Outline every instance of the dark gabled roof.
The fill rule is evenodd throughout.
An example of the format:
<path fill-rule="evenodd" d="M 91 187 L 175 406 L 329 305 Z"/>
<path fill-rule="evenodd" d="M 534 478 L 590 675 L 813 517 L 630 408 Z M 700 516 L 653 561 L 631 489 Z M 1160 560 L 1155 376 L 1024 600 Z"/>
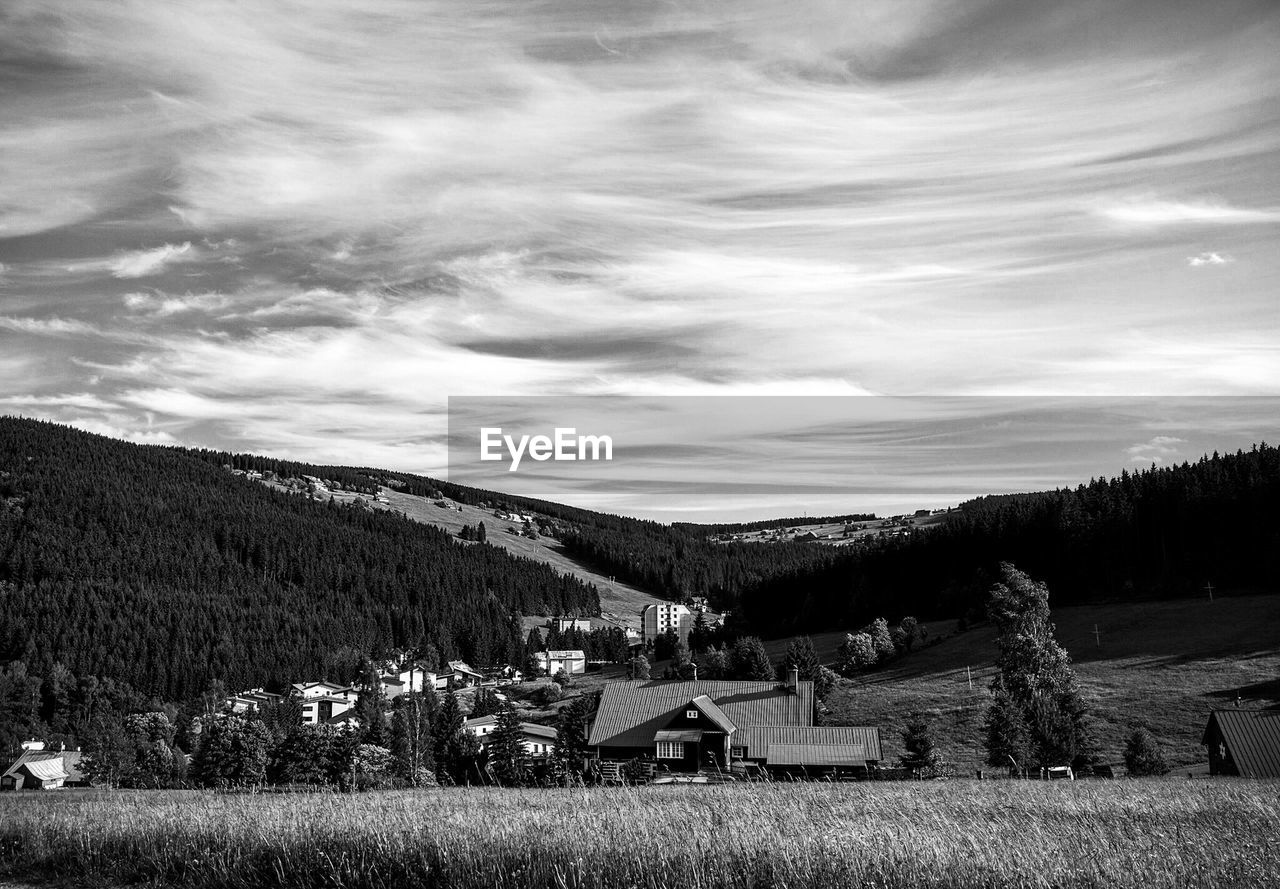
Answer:
<path fill-rule="evenodd" d="M 811 726 L 814 699 L 812 682 L 802 680 L 794 691 L 774 682 L 710 680 L 633 680 L 607 683 L 588 742 L 592 746 L 646 747 L 653 745 L 656 731 L 666 728 L 679 711 L 704 694 L 727 720 L 738 729 L 734 737 L 745 727 L 756 725 Z"/>
<path fill-rule="evenodd" d="M 788 726 L 752 726 L 739 733 L 732 743 L 747 747 L 746 756 L 752 759 L 763 759 L 772 764 L 774 745 L 791 745 L 849 747 L 861 747 L 865 760 L 879 762 L 882 758 L 879 728 L 873 727 L 835 726 L 806 727 Z"/>
<path fill-rule="evenodd" d="M 811 744 L 784 744 L 772 743 L 769 748 L 767 764 L 771 766 L 806 766 L 829 767 L 841 766 L 864 767 L 867 762 L 866 750 L 860 745 L 836 744 L 815 745 Z"/>
<path fill-rule="evenodd" d="M 1280 710 L 1224 709 L 1211 712 L 1201 744 L 1209 745 L 1211 729 L 1216 724 L 1240 776 L 1258 778 L 1280 778 Z"/>

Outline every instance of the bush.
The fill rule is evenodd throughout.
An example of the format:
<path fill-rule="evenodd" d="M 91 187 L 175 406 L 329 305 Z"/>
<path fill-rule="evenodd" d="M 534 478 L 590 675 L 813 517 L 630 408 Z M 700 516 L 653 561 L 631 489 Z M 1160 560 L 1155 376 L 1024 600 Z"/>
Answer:
<path fill-rule="evenodd" d="M 531 696 L 533 701 L 541 706 L 546 707 L 551 705 L 561 700 L 565 696 L 559 686 L 553 683 L 549 683 L 536 688 Z"/>
<path fill-rule="evenodd" d="M 1132 732 L 1127 741 L 1124 756 L 1129 775 L 1137 777 L 1143 776 L 1164 775 L 1170 770 L 1157 740 L 1146 727 L 1139 727 Z"/>

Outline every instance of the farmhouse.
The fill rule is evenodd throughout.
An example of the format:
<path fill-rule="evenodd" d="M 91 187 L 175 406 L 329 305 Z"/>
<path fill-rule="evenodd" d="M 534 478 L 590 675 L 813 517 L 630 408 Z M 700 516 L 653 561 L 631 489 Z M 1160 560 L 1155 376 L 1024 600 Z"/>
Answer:
<path fill-rule="evenodd" d="M 0 776 L 0 791 L 21 790 L 54 790 L 70 785 L 83 785 L 87 783 L 79 768 L 81 755 L 79 751 L 47 751 L 43 742 L 29 741 L 24 743 L 21 754 Z"/>
<path fill-rule="evenodd" d="M 520 725 L 522 734 L 522 742 L 526 753 L 532 756 L 547 756 L 553 753 L 558 734 L 556 729 L 523 721 Z M 479 738 L 482 749 L 487 746 L 491 735 L 496 725 L 497 717 L 494 713 L 489 715 L 465 720 L 464 728 Z"/>
<path fill-rule="evenodd" d="M 642 680 L 608 683 L 587 743 L 602 760 L 616 761 L 652 757 L 672 771 L 727 770 L 752 764 L 773 773 L 805 775 L 864 774 L 879 763 L 882 754 L 878 727 L 813 726 L 814 698 L 813 682 L 800 680 L 793 669 L 786 683 L 751 681 L 666 681 Z"/>
<path fill-rule="evenodd" d="M 556 675 L 562 668 L 567 675 L 574 675 L 585 673 L 586 659 L 584 651 L 580 650 L 549 650 L 538 654 L 537 659 L 540 666 L 544 668 L 549 675 Z"/>
<path fill-rule="evenodd" d="M 1202 742 L 1208 749 L 1210 774 L 1254 778 L 1280 778 L 1280 711 L 1251 709 L 1226 709 L 1211 711 Z"/>

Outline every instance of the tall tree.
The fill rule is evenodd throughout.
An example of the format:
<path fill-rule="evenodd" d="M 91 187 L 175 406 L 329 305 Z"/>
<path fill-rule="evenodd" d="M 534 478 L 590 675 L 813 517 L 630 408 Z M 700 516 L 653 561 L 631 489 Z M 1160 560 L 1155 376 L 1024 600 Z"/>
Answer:
<path fill-rule="evenodd" d="M 408 693 L 397 698 L 391 725 L 391 751 L 395 759 L 397 773 L 413 787 L 433 781 L 435 768 L 432 717 L 437 708 L 433 691 L 422 693 Z"/>
<path fill-rule="evenodd" d="M 356 715 L 362 726 L 362 739 L 366 743 L 385 747 L 388 741 L 387 701 L 378 669 L 370 659 L 365 659 L 361 671 L 358 696 L 355 708 Z"/>
<path fill-rule="evenodd" d="M 1040 768 L 1072 762 L 1079 765 L 1093 753 L 1093 744 L 1085 706 L 1066 652 L 1056 641 L 1050 616 L 1048 588 L 1007 563 L 1001 564 L 1001 579 L 991 589 L 987 613 L 998 629 L 997 673 L 992 685 L 998 719 L 988 718 L 989 725 L 1003 726 L 990 741 L 1004 737 L 1014 726 L 1027 728 L 1031 756 Z M 989 749 L 989 759 L 1000 759 L 1006 751 Z M 998 746 L 1008 746 L 1008 741 L 1000 741 Z"/>
<path fill-rule="evenodd" d="M 525 783 L 527 773 L 523 734 L 518 712 L 509 703 L 498 713 L 494 728 L 489 737 L 487 746 L 488 764 L 493 776 L 504 786 L 518 786 Z"/>
<path fill-rule="evenodd" d="M 464 717 L 455 693 L 451 691 L 446 694 L 433 723 L 433 750 L 438 779 L 443 783 L 465 783 L 472 767 L 474 758 L 479 748 L 477 738 L 464 727 Z"/>

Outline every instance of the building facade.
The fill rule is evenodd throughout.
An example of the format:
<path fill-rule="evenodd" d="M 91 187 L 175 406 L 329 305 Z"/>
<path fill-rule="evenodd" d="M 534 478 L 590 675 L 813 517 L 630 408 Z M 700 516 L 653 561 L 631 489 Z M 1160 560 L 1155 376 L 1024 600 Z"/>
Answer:
<path fill-rule="evenodd" d="M 693 623 L 692 614 L 688 608 L 678 603 L 664 602 L 647 606 L 640 610 L 642 639 L 645 644 L 651 643 L 659 636 L 671 629 L 676 633 L 682 643 L 687 644 L 689 631 Z"/>

